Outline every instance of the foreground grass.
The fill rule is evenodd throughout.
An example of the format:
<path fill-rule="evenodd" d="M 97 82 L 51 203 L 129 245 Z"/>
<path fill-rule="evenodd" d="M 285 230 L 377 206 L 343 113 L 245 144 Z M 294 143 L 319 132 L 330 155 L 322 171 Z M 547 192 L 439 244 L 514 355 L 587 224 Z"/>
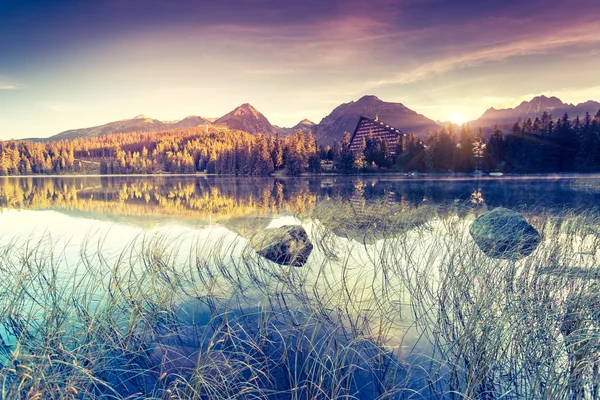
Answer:
<path fill-rule="evenodd" d="M 281 267 L 258 257 L 243 239 L 197 243 L 188 249 L 159 237 L 140 238 L 115 256 L 90 242 L 83 247 L 77 260 L 68 260 L 48 239 L 24 244 L 16 241 L 0 250 L 0 399 L 110 398 L 117 399 L 189 399 L 261 398 L 306 399 L 462 398 L 482 399 L 509 398 L 599 398 L 600 294 L 598 259 L 600 223 L 595 212 L 564 212 L 558 215 L 539 210 L 525 215 L 546 239 L 530 257 L 514 262 L 491 259 L 480 252 L 467 233 L 476 208 L 389 209 L 389 205 L 323 205 L 308 225 L 315 250 L 303 268 Z M 373 235 L 351 234 L 352 222 L 358 232 L 370 231 Z"/>

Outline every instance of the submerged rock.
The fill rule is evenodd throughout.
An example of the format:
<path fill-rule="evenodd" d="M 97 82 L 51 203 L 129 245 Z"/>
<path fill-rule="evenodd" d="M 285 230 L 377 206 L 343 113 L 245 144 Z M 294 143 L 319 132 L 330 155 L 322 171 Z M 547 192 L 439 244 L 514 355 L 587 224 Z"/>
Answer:
<path fill-rule="evenodd" d="M 312 251 L 313 247 L 305 230 L 301 226 L 293 225 L 287 225 L 277 228 L 269 229 L 259 232 L 252 237 L 251 242 L 252 246 L 258 254 L 280 265 L 291 265 L 296 267 L 300 267 L 304 265 Z"/>
<path fill-rule="evenodd" d="M 354 202 L 344 202 L 327 200 L 320 202 L 313 212 L 313 218 L 319 221 L 320 225 L 338 237 L 349 239 L 367 245 L 372 245 L 381 240 L 397 237 L 424 226 L 435 214 L 434 210 L 427 206 L 417 207 L 403 205 L 389 201 L 368 203 Z"/>
<path fill-rule="evenodd" d="M 541 239 L 539 234 L 536 229 L 532 226 L 516 211 L 504 208 L 495 208 L 475 220 L 470 227 L 470 233 L 478 247 L 487 255 L 494 258 L 507 259 L 519 259 L 530 255 L 538 245 Z"/>

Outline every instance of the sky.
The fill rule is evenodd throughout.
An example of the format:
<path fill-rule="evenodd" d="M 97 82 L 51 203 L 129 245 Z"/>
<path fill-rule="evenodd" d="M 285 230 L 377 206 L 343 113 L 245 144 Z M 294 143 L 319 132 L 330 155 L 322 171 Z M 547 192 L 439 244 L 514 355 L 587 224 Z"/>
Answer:
<path fill-rule="evenodd" d="M 500 1 L 384 0 L 221 0 L 217 1 L 189 0 L 0 0 L 0 139 L 49 136 L 70 129 L 93 126 L 142 114 L 161 120 L 178 120 L 190 115 L 218 118 L 246 101 L 263 113 L 275 125 L 290 127 L 306 117 L 317 123 L 338 105 L 372 93 L 384 101 L 398 102 L 437 121 L 477 119 L 488 107 L 512 107 L 539 94 L 555 95 L 570 104 L 600 99 L 600 1 L 594 0 L 504 0 Z"/>

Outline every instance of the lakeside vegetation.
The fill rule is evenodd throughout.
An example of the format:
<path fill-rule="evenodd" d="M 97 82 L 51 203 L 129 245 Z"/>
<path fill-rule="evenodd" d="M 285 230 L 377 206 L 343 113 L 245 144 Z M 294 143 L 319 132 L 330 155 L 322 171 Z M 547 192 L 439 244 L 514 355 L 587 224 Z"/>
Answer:
<path fill-rule="evenodd" d="M 130 174 L 172 173 L 193 174 L 200 172 L 221 175 L 250 176 L 266 176 L 282 170 L 289 175 L 326 172 L 353 174 L 361 172 L 414 171 L 436 173 L 486 171 L 497 171 L 511 173 L 600 172 L 600 110 L 595 116 L 587 115 L 582 119 L 571 120 L 567 114 L 555 121 L 548 112 L 536 120 L 517 121 L 509 132 L 502 132 L 497 126 L 489 138 L 480 130 L 473 132 L 466 124 L 456 131 L 451 125 L 429 135 L 423 143 L 415 134 L 409 134 L 398 142 L 394 150 L 377 138 L 369 138 L 362 143 L 362 152 L 354 153 L 349 150 L 350 134 L 346 132 L 340 142 L 331 146 L 317 146 L 310 130 L 282 138 L 278 135 L 254 135 L 224 128 L 191 128 L 152 133 L 111 134 L 106 136 L 45 143 L 25 141 L 0 142 L 0 175 L 59 174 L 69 173 Z"/>
<path fill-rule="evenodd" d="M 301 219 L 316 217 L 319 222 L 307 223 L 315 250 L 303 268 L 277 266 L 256 255 L 245 240 L 199 242 L 189 249 L 160 237 L 143 237 L 125 247 L 119 257 L 104 257 L 104 250 L 85 243 L 78 260 L 67 260 L 49 239 L 21 245 L 15 242 L 1 246 L 0 322 L 2 398 L 162 399 L 279 398 L 357 399 L 460 398 L 486 399 L 555 398 L 598 398 L 598 354 L 600 350 L 600 323 L 598 317 L 598 266 L 600 222 L 596 211 L 549 213 L 543 209 L 525 210 L 525 215 L 545 239 L 531 256 L 515 262 L 487 258 L 468 236 L 468 222 L 482 211 L 476 202 L 441 207 L 431 206 L 415 207 L 371 201 L 352 204 L 334 199 L 300 215 Z M 373 233 L 375 241 L 345 237 L 353 230 Z M 382 224 L 382 209 L 390 210 Z"/>

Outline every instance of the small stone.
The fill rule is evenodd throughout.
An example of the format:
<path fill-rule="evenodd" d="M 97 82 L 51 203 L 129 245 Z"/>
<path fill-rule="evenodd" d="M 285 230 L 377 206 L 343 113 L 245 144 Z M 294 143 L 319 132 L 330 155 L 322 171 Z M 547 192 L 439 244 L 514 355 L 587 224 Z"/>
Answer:
<path fill-rule="evenodd" d="M 280 265 L 291 265 L 296 267 L 300 267 L 304 265 L 312 251 L 313 246 L 309 239 L 307 232 L 301 226 L 293 225 L 287 225 L 278 228 L 268 229 L 258 233 L 251 238 L 251 244 L 258 254 Z"/>
<path fill-rule="evenodd" d="M 540 242 L 541 238 L 537 230 L 526 221 L 521 214 L 513 210 L 502 208 L 495 208 L 476 219 L 472 224 L 470 228 L 470 233 L 478 247 L 487 255 L 494 258 L 505 259 L 519 259 L 529 256 L 536 248 Z"/>

